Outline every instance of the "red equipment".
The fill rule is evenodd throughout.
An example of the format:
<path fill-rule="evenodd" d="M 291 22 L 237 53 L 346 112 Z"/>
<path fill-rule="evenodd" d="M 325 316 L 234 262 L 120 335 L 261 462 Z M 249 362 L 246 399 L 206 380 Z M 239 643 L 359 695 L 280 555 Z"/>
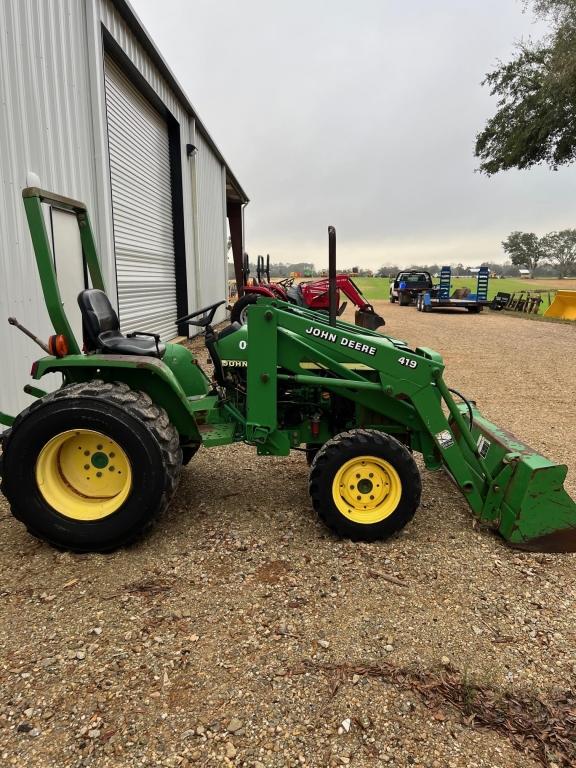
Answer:
<path fill-rule="evenodd" d="M 257 301 L 258 295 L 279 299 L 314 310 L 328 312 L 330 304 L 329 297 L 329 278 L 323 278 L 314 281 L 304 282 L 294 285 L 294 280 L 290 277 L 275 283 L 270 280 L 270 271 L 269 254 L 264 268 L 264 256 L 258 256 L 257 269 L 257 282 L 253 280 L 249 285 L 249 269 L 246 258 L 244 265 L 244 296 L 233 305 L 231 313 L 232 322 L 246 323 L 246 308 Z M 336 303 L 339 308 L 339 315 L 345 310 L 346 302 L 340 307 L 340 292 L 350 300 L 357 308 L 355 319 L 357 325 L 375 330 L 386 323 L 384 319 L 375 312 L 372 306 L 364 298 L 359 288 L 347 274 L 338 274 L 336 278 Z"/>

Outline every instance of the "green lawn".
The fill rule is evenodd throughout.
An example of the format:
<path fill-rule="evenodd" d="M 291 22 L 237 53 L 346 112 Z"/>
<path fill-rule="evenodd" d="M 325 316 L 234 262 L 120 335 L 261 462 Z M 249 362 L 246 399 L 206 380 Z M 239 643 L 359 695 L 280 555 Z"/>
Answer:
<path fill-rule="evenodd" d="M 523 290 L 543 290 L 547 292 L 542 294 L 543 302 L 540 310 L 541 314 L 549 305 L 549 296 L 552 301 L 554 297 L 554 290 L 544 281 L 540 282 L 536 280 L 532 281 L 510 278 L 496 279 L 492 278 L 489 282 L 488 291 L 489 300 L 498 292 L 512 293 Z M 358 286 L 368 301 L 381 300 L 389 300 L 389 278 L 363 277 L 353 277 L 354 281 Z M 476 277 L 452 277 L 452 288 L 468 286 L 473 292 L 476 287 Z M 435 283 L 440 282 L 436 278 Z"/>

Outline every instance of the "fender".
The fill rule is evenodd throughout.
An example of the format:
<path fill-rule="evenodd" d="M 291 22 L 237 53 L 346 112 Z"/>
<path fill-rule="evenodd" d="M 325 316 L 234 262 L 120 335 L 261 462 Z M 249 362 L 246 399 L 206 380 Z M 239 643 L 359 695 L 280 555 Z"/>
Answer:
<path fill-rule="evenodd" d="M 147 393 L 155 403 L 165 409 L 171 421 L 181 436 L 198 443 L 202 441 L 194 416 L 200 409 L 198 403 L 206 397 L 206 393 L 201 393 L 189 399 L 171 369 L 160 360 L 147 356 L 95 354 L 91 355 L 71 355 L 61 358 L 49 356 L 40 359 L 33 364 L 32 377 L 37 380 L 49 373 L 62 373 L 65 384 L 100 379 L 109 382 L 120 381 L 127 384 L 133 389 Z M 211 399 L 207 403 L 206 411 L 213 408 L 213 404 L 208 405 Z"/>
<path fill-rule="evenodd" d="M 261 285 L 255 286 L 244 286 L 244 294 L 256 294 L 261 296 L 265 296 L 271 298 L 276 298 L 274 291 L 267 286 Z"/>

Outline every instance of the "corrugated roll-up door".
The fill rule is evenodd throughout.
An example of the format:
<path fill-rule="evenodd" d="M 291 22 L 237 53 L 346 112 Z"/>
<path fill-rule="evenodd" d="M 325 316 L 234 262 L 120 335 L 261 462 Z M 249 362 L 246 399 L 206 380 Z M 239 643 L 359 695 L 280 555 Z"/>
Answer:
<path fill-rule="evenodd" d="M 124 332 L 140 330 L 159 333 L 164 340 L 175 337 L 177 333 L 175 322 L 177 315 L 174 238 L 168 127 L 163 117 L 140 93 L 112 61 L 106 56 L 105 66 L 106 100 L 118 297 L 120 324 Z"/>

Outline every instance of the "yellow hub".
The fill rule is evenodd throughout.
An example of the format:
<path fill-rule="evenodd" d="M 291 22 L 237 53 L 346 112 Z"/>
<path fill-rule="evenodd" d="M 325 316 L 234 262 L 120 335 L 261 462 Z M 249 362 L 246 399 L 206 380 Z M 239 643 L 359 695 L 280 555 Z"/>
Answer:
<path fill-rule="evenodd" d="M 131 466 L 125 451 L 113 440 L 98 431 L 80 429 L 63 432 L 51 439 L 40 451 L 36 465 L 36 480 L 40 493 L 48 504 L 60 514 L 75 520 L 90 521 L 103 519 L 120 508 L 129 495 L 132 484 Z"/>
<path fill-rule="evenodd" d="M 386 460 L 372 456 L 359 456 L 344 463 L 336 473 L 332 486 L 333 500 L 340 513 L 353 522 L 368 525 L 379 523 L 393 513 L 399 504 L 402 492 L 402 484 L 396 469 Z"/>

